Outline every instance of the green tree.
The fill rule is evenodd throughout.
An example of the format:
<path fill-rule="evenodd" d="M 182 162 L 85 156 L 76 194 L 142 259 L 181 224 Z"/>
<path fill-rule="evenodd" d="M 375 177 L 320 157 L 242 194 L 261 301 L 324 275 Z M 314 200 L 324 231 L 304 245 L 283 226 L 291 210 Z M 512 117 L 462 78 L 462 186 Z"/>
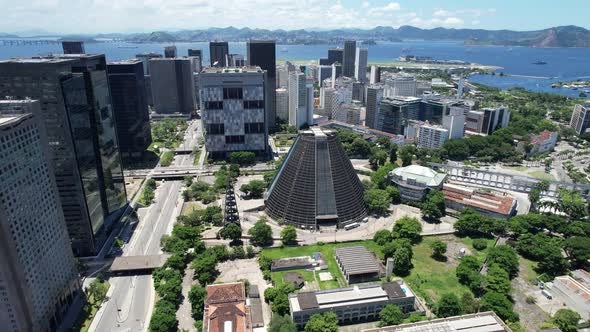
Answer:
<path fill-rule="evenodd" d="M 508 273 L 506 271 L 496 264 L 492 264 L 489 268 L 485 277 L 484 291 L 489 292 L 495 292 L 510 296 L 512 289 Z"/>
<path fill-rule="evenodd" d="M 271 307 L 273 313 L 280 315 L 288 315 L 290 309 L 288 295 L 287 293 L 278 291 L 277 295 L 272 302 Z"/>
<path fill-rule="evenodd" d="M 379 168 L 374 172 L 371 175 L 371 181 L 375 186 L 378 189 L 385 189 L 389 184 L 389 182 L 387 178 L 390 171 L 392 171 L 396 166 L 395 164 L 389 163 Z"/>
<path fill-rule="evenodd" d="M 576 312 L 569 309 L 563 308 L 565 309 L 559 309 L 552 318 L 552 322 L 558 326 L 561 331 L 566 332 L 573 332 L 578 331 L 576 327 L 578 323 L 581 319 L 581 316 Z"/>
<path fill-rule="evenodd" d="M 272 231 L 271 227 L 267 224 L 265 220 L 259 219 L 255 224 L 247 233 L 251 236 L 250 240 L 254 246 L 267 246 L 273 244 Z"/>
<path fill-rule="evenodd" d="M 464 292 L 461 298 L 462 313 L 468 314 L 475 313 L 479 311 L 480 305 L 479 300 L 475 298 L 471 292 Z"/>
<path fill-rule="evenodd" d="M 460 301 L 458 297 L 453 293 L 447 293 L 443 294 L 436 304 L 435 307 L 435 312 L 437 316 L 443 318 L 460 315 L 462 311 L 462 306 Z"/>
<path fill-rule="evenodd" d="M 387 305 L 380 311 L 379 316 L 380 320 L 379 325 L 380 327 L 387 326 L 398 325 L 402 323 L 404 316 L 399 306 L 394 304 Z"/>
<path fill-rule="evenodd" d="M 409 239 L 413 244 L 418 243 L 421 239 L 422 226 L 418 219 L 405 216 L 395 222 L 392 232 L 392 237 L 395 239 L 401 238 L 405 238 Z"/>
<path fill-rule="evenodd" d="M 445 254 L 447 250 L 447 244 L 439 239 L 438 238 L 431 242 L 429 246 L 432 250 L 432 256 L 436 259 L 441 259 L 445 258 Z"/>
<path fill-rule="evenodd" d="M 296 227 L 288 225 L 290 226 L 285 226 L 281 232 L 281 238 L 283 243 L 286 244 L 292 244 L 297 242 L 297 233 L 295 228 Z"/>
<path fill-rule="evenodd" d="M 376 215 L 381 215 L 385 214 L 388 210 L 391 203 L 391 201 L 387 192 L 387 191 L 380 189 L 370 189 L 364 192 L 364 200 L 366 205 L 369 212 Z"/>
<path fill-rule="evenodd" d="M 490 266 L 495 263 L 501 268 L 505 270 L 509 275 L 510 279 L 513 279 L 518 274 L 519 268 L 519 260 L 515 250 L 511 247 L 506 245 L 498 245 L 490 250 L 488 256 L 488 261 L 487 261 Z"/>
<path fill-rule="evenodd" d="M 411 165 L 413 157 L 417 150 L 415 146 L 411 144 L 407 144 L 403 146 L 402 146 L 400 150 L 400 157 L 402 161 L 402 166 L 407 166 Z"/>
<path fill-rule="evenodd" d="M 482 310 L 489 311 L 494 311 L 501 318 L 505 321 L 518 321 L 518 316 L 513 310 L 513 305 L 506 295 L 500 293 L 492 292 L 486 292 L 482 298 L 481 302 L 482 306 Z"/>
<path fill-rule="evenodd" d="M 99 279 L 94 279 L 91 283 L 87 289 L 87 291 L 88 295 L 93 298 L 92 299 L 94 303 L 99 304 L 103 302 L 105 298 L 109 288 L 107 283 L 103 281 L 102 283 Z"/>
<path fill-rule="evenodd" d="M 369 162 L 371 165 L 373 169 L 377 169 L 379 167 L 384 165 L 387 160 L 388 156 L 386 152 L 380 149 L 376 148 L 377 149 L 374 149 L 370 157 L 369 158 Z"/>
<path fill-rule="evenodd" d="M 444 216 L 446 212 L 446 207 L 444 195 L 441 190 L 431 190 L 427 195 L 425 201 L 422 206 L 422 213 L 428 218 L 434 219 L 438 219 Z"/>
<path fill-rule="evenodd" d="M 191 307 L 192 317 L 196 320 L 202 319 L 204 306 L 204 302 L 206 297 L 206 292 L 205 288 L 198 285 L 193 285 L 190 290 L 188 296 L 190 304 L 191 302 Z"/>
<path fill-rule="evenodd" d="M 361 137 L 358 137 L 354 139 L 350 145 L 350 149 L 348 151 L 348 155 L 351 156 L 366 157 L 370 155 L 371 151 L 371 145 Z"/>
<path fill-rule="evenodd" d="M 391 144 L 390 150 L 389 153 L 389 158 L 391 163 L 395 163 L 397 161 L 397 157 L 398 145 L 396 144 Z"/>
<path fill-rule="evenodd" d="M 195 275 L 202 286 L 210 283 L 213 279 L 217 272 L 216 267 L 217 261 L 217 257 L 214 255 L 203 255 L 198 256 L 192 263 L 192 267 L 195 271 Z"/>
<path fill-rule="evenodd" d="M 163 153 L 160 159 L 160 166 L 165 167 L 170 166 L 174 160 L 174 156 L 175 156 L 173 151 L 167 151 Z"/>
<path fill-rule="evenodd" d="M 580 195 L 576 192 L 561 189 L 559 190 L 560 206 L 560 210 L 566 213 L 570 218 L 575 219 L 580 219 L 586 216 L 586 205 L 584 201 Z"/>
<path fill-rule="evenodd" d="M 453 139 L 452 140 L 448 140 L 443 143 L 443 148 L 447 151 L 449 159 L 461 161 L 467 159 L 470 154 L 469 147 L 466 139 Z"/>
<path fill-rule="evenodd" d="M 230 153 L 230 160 L 232 164 L 247 165 L 256 163 L 255 162 L 255 158 L 256 156 L 254 152 L 246 151 L 238 151 Z"/>
<path fill-rule="evenodd" d="M 563 247 L 568 256 L 575 262 L 577 266 L 581 266 L 590 259 L 590 237 L 575 236 L 565 240 L 563 243 Z"/>
<path fill-rule="evenodd" d="M 455 222 L 454 227 L 457 233 L 462 236 L 485 237 L 490 237 L 494 234 L 501 234 L 505 232 L 506 226 L 506 222 L 502 220 L 487 217 L 482 215 L 478 212 L 470 208 L 465 208 L 457 221 Z"/>
<path fill-rule="evenodd" d="M 389 230 L 385 229 L 380 229 L 382 230 L 379 230 L 374 234 L 373 241 L 379 245 L 382 246 L 391 241 L 392 239 L 391 233 Z"/>
<path fill-rule="evenodd" d="M 225 226 L 219 231 L 219 236 L 224 239 L 231 239 L 232 243 L 236 243 L 240 240 L 242 235 L 242 231 L 241 227 L 237 224 L 233 223 L 230 223 Z"/>
<path fill-rule="evenodd" d="M 413 255 L 412 249 L 412 245 L 409 239 L 403 238 L 399 238 L 385 244 L 382 249 L 383 254 L 385 259 L 386 259 L 393 256 L 397 250 L 401 248 L 405 248 L 409 250 L 409 252 Z"/>
<path fill-rule="evenodd" d="M 395 251 L 392 257 L 393 259 L 393 271 L 396 275 L 400 276 L 404 276 L 408 275 L 410 270 L 412 266 L 411 260 L 413 255 L 412 250 L 405 247 L 402 247 Z"/>
<path fill-rule="evenodd" d="M 479 272 L 481 267 L 480 263 L 476 257 L 469 255 L 465 255 L 467 256 L 463 256 L 459 264 L 456 269 L 456 275 L 460 283 L 469 287 L 474 293 L 478 293 L 481 289 L 483 281 L 483 278 Z"/>
<path fill-rule="evenodd" d="M 322 314 L 316 314 L 312 315 L 306 324 L 304 330 L 306 332 L 338 332 L 339 328 L 336 314 L 330 311 Z"/>
<path fill-rule="evenodd" d="M 276 314 L 272 316 L 268 329 L 268 332 L 297 332 L 297 328 L 289 315 L 280 316 Z"/>
<path fill-rule="evenodd" d="M 156 304 L 152 315 L 150 320 L 149 327 L 149 332 L 176 332 L 177 330 L 178 321 L 176 319 L 176 308 L 174 304 L 164 300 L 159 300 Z"/>
<path fill-rule="evenodd" d="M 256 198 L 260 198 L 264 192 L 265 188 L 266 190 L 266 185 L 264 181 L 260 180 L 253 180 L 248 183 L 244 184 L 240 187 L 240 191 L 241 191 L 252 197 Z"/>
<path fill-rule="evenodd" d="M 271 287 L 270 287 L 266 289 L 265 288 L 264 295 L 265 302 L 270 303 L 274 301 L 274 300 L 277 296 L 279 292 L 277 288 Z"/>
<path fill-rule="evenodd" d="M 396 204 L 397 204 L 400 202 L 401 198 L 401 193 L 399 189 L 393 186 L 387 186 L 385 189 L 389 195 L 389 197 L 391 201 L 391 203 Z"/>

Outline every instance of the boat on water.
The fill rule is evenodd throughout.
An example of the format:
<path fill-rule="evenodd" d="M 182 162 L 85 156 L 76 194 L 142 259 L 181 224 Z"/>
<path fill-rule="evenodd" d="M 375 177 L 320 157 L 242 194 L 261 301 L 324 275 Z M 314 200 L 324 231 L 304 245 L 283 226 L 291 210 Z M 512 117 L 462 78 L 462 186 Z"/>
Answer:
<path fill-rule="evenodd" d="M 531 64 L 539 65 L 543 65 L 547 64 L 547 62 L 539 60 L 536 61 Z"/>

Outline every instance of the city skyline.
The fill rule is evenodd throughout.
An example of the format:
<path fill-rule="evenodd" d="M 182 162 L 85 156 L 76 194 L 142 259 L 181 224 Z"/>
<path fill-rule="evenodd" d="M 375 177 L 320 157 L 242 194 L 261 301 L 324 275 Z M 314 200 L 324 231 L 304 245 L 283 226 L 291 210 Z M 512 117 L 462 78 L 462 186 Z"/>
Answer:
<path fill-rule="evenodd" d="M 422 28 L 466 28 L 495 30 L 506 29 L 522 31 L 543 29 L 555 26 L 576 25 L 586 28 L 590 27 L 584 13 L 575 9 L 584 7 L 584 2 L 580 0 L 569 1 L 567 5 L 556 7 L 548 2 L 532 4 L 528 1 L 518 2 L 498 1 L 491 4 L 481 1 L 466 1 L 442 2 L 429 0 L 420 2 L 376 0 L 370 1 L 338 0 L 322 0 L 318 1 L 302 0 L 293 1 L 277 0 L 254 0 L 247 3 L 233 0 L 221 4 L 204 0 L 198 1 L 174 0 L 163 3 L 151 0 L 142 3 L 125 1 L 116 3 L 83 1 L 73 3 L 61 0 L 41 1 L 34 3 L 21 4 L 8 0 L 3 0 L 4 7 L 12 8 L 0 24 L 0 31 L 4 33 L 15 33 L 24 35 L 47 34 L 67 34 L 75 30 L 76 34 L 145 32 L 159 30 L 169 31 L 231 26 L 270 29 L 315 29 L 356 28 L 369 29 L 379 25 L 396 27 L 410 25 Z"/>

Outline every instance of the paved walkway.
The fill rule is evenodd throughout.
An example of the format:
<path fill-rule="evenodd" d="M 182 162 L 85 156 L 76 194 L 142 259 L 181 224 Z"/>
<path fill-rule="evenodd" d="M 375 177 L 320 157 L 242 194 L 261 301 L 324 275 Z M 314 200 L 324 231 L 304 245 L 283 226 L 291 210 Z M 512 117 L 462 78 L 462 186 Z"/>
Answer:
<path fill-rule="evenodd" d="M 182 291 L 183 301 L 180 306 L 178 310 L 176 315 L 178 322 L 178 328 L 181 330 L 186 330 L 192 332 L 197 330 L 194 326 L 194 320 L 191 315 L 192 313 L 188 295 L 192 285 L 196 283 L 193 281 L 194 271 L 193 269 L 186 269 L 182 284 Z"/>

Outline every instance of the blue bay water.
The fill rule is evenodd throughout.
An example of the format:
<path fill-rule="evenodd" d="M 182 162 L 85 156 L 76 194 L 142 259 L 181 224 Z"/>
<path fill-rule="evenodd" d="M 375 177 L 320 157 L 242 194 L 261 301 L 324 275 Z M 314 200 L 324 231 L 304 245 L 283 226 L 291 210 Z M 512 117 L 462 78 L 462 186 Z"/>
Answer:
<path fill-rule="evenodd" d="M 529 77 L 478 75 L 470 77 L 470 81 L 481 83 L 501 88 L 519 86 L 529 90 L 559 93 L 577 97 L 580 91 L 575 91 L 564 89 L 552 89 L 550 84 L 560 81 L 571 81 L 579 79 L 590 79 L 590 48 L 545 48 L 486 46 L 467 46 L 455 41 L 405 41 L 403 42 L 380 42 L 376 45 L 363 46 L 369 48 L 369 61 L 380 62 L 392 61 L 403 54 L 410 54 L 430 57 L 443 60 L 459 60 L 502 67 L 498 72 L 514 75 L 533 76 Z M 163 49 L 170 43 L 150 43 L 136 44 L 117 42 L 86 44 L 86 52 L 91 53 L 104 53 L 109 61 L 133 58 L 137 53 L 150 52 L 163 53 Z M 316 60 L 321 57 L 327 57 L 327 49 L 338 45 L 277 45 L 277 59 L 292 60 Z M 50 53 L 61 53 L 61 47 L 58 43 L 48 45 L 21 45 L 0 47 L 0 59 L 31 56 Z M 209 62 L 208 42 L 196 42 L 194 43 L 176 43 L 179 55 L 186 55 L 189 48 L 204 49 L 204 65 Z M 230 53 L 246 54 L 246 42 L 230 42 Z M 547 65 L 534 65 L 534 61 L 546 61 Z"/>

